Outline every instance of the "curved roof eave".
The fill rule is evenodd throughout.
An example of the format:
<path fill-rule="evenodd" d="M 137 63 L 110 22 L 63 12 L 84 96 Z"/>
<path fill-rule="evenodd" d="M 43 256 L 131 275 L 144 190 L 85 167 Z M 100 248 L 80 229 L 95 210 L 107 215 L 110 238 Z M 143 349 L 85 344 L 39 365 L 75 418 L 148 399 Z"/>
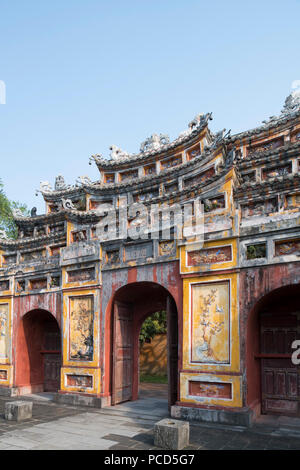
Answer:
<path fill-rule="evenodd" d="M 234 141 L 241 140 L 248 137 L 262 133 L 279 126 L 283 125 L 300 116 L 300 109 L 296 110 L 296 111 L 279 116 L 274 119 L 264 123 L 263 125 L 256 127 L 252 129 L 235 134 L 227 138 L 228 143 L 236 142 Z"/>
<path fill-rule="evenodd" d="M 189 134 L 185 136 L 179 137 L 173 141 L 168 144 L 163 145 L 158 149 L 141 152 L 137 154 L 132 154 L 125 158 L 118 160 L 110 160 L 104 159 L 100 154 L 92 155 L 91 157 L 95 162 L 99 169 L 104 168 L 108 169 L 117 168 L 133 163 L 147 159 L 147 157 L 154 157 L 180 146 L 188 143 L 198 137 L 201 132 L 208 126 L 208 122 L 212 117 L 212 113 L 207 113 L 204 117 L 202 123 L 194 130 Z"/>

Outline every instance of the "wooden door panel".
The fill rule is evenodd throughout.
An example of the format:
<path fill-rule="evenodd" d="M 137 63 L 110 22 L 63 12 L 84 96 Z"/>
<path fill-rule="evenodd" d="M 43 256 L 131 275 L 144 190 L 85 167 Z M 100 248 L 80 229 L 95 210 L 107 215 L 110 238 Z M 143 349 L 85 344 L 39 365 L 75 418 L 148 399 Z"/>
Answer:
<path fill-rule="evenodd" d="M 291 401 L 276 399 L 266 399 L 265 402 L 265 411 L 266 413 L 275 414 L 281 414 L 285 415 L 296 416 L 297 414 L 298 406 L 298 402 L 296 401 Z"/>
<path fill-rule="evenodd" d="M 297 367 L 291 363 L 291 355 L 292 353 L 291 344 L 297 336 L 297 316 L 292 314 L 280 315 L 274 315 L 268 314 L 261 317 L 261 352 L 262 356 L 261 363 L 262 397 L 262 412 L 268 414 L 280 414 L 294 416 L 298 416 L 298 397 L 299 383 Z M 262 357 L 273 353 L 274 357 Z"/>
<path fill-rule="evenodd" d="M 268 331 L 264 331 L 263 338 L 263 352 L 268 351 L 272 352 L 274 350 L 273 343 L 273 331 L 267 330 Z"/>
<path fill-rule="evenodd" d="M 44 391 L 51 391 L 51 392 L 59 390 L 60 380 L 60 374 L 61 358 L 60 354 L 53 354 L 44 354 Z"/>
<path fill-rule="evenodd" d="M 47 332 L 46 330 L 44 337 L 44 349 L 50 351 L 55 351 L 60 350 L 60 333 L 59 331 L 51 332 Z"/>
<path fill-rule="evenodd" d="M 59 329 L 54 331 L 45 331 L 44 338 L 44 351 L 42 351 L 43 355 L 44 367 L 44 391 L 52 392 L 57 391 L 60 387 L 60 371 L 61 365 L 60 342 L 60 333 Z"/>
<path fill-rule="evenodd" d="M 116 302 L 114 306 L 114 326 L 113 349 L 113 379 L 112 404 L 120 403 L 132 399 L 133 359 L 133 333 L 132 306 L 129 304 L 123 304 Z"/>
<path fill-rule="evenodd" d="M 286 396 L 287 398 L 286 376 L 286 372 L 284 371 L 277 371 L 277 372 L 275 375 L 275 395 L 285 398 Z"/>
<path fill-rule="evenodd" d="M 264 379 L 264 390 L 266 394 L 274 395 L 274 372 L 271 370 L 266 370 L 263 377 Z"/>
<path fill-rule="evenodd" d="M 298 386 L 297 384 L 298 376 L 297 372 L 291 373 L 293 372 L 288 372 L 287 375 L 287 384 L 288 396 L 292 398 L 297 398 L 298 396 Z"/>
<path fill-rule="evenodd" d="M 286 349 L 289 352 L 291 352 L 292 348 L 291 346 L 293 342 L 293 341 L 297 339 L 297 332 L 295 330 L 291 330 L 287 332 L 286 339 L 287 342 Z"/>
<path fill-rule="evenodd" d="M 283 330 L 277 330 L 275 336 L 275 344 L 277 345 L 277 349 L 278 353 L 285 353 L 286 351 L 286 338 L 287 332 Z"/>

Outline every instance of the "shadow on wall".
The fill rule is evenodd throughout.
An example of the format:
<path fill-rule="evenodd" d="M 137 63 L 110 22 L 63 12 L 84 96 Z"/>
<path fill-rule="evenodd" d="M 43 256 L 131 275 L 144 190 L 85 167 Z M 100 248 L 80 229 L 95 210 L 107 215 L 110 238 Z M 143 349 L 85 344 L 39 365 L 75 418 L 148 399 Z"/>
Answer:
<path fill-rule="evenodd" d="M 140 348 L 140 374 L 155 375 L 167 375 L 167 334 L 157 334 L 151 341 L 150 343 L 145 342 Z"/>

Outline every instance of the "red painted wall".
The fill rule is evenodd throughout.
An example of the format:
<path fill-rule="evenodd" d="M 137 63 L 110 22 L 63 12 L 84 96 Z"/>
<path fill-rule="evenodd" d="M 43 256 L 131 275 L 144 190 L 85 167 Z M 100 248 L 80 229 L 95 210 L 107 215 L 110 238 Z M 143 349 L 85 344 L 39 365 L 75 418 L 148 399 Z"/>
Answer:
<path fill-rule="evenodd" d="M 42 385 L 44 380 L 43 369 L 43 355 L 39 352 L 43 349 L 44 335 L 45 329 L 58 328 L 61 320 L 61 294 L 41 294 L 15 297 L 14 302 L 14 312 L 13 351 L 13 360 L 15 365 L 14 372 L 14 386 Z"/>

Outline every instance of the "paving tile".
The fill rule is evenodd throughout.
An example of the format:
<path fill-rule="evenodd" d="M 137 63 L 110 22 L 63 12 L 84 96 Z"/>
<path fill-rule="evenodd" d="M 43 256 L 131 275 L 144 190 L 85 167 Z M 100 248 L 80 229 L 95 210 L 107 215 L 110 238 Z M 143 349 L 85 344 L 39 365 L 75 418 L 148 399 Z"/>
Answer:
<path fill-rule="evenodd" d="M 30 449 L 36 445 L 36 441 L 28 440 L 30 439 L 20 438 L 11 436 L 9 437 L 4 437 L 6 438 L 0 440 L 0 443 L 5 445 L 9 445 L 19 447 L 25 449 Z"/>
<path fill-rule="evenodd" d="M 9 423 L 0 416 L 0 449 L 52 449 L 98 449 L 123 450 L 127 449 L 142 450 L 159 448 L 154 446 L 153 439 L 153 429 L 155 422 L 161 419 L 161 415 L 167 416 L 166 410 L 155 397 L 148 400 L 143 400 L 101 409 L 88 409 L 81 407 L 59 406 L 53 402 L 34 404 L 34 414 L 33 419 L 20 423 Z M 293 426 L 289 427 L 289 419 L 276 420 L 268 419 L 249 429 L 238 426 L 219 425 L 208 423 L 190 423 L 190 445 L 185 449 L 192 450 L 220 449 L 224 450 L 245 449 L 300 449 L 300 421 L 293 421 Z M 9 401 L 0 399 L 0 414 L 4 407 L 4 402 Z M 152 413 L 155 408 L 155 417 Z"/>
<path fill-rule="evenodd" d="M 118 434 L 114 434 L 112 433 L 102 437 L 104 438 L 102 439 L 115 441 L 124 445 L 126 444 L 130 444 L 132 443 L 132 439 L 129 437 L 122 435 Z"/>
<path fill-rule="evenodd" d="M 23 438 L 31 440 L 40 439 L 44 436 L 42 436 L 37 432 L 33 432 L 29 430 L 16 430 L 18 431 L 8 432 L 5 434 L 5 438 L 13 437 L 16 438 Z"/>
<path fill-rule="evenodd" d="M 133 427 L 135 427 L 141 429 L 141 433 L 143 430 L 152 429 L 153 427 L 153 423 L 140 423 L 128 422 L 124 422 L 124 426 Z"/>
<path fill-rule="evenodd" d="M 110 448 L 109 446 L 109 450 L 128 450 L 128 447 L 123 445 L 118 444 L 114 444 L 116 445 L 112 445 Z"/>
<path fill-rule="evenodd" d="M 71 439 L 60 440 L 54 439 L 50 439 L 48 442 L 49 445 L 56 446 L 63 449 L 90 449 L 105 450 L 116 443 L 113 441 L 101 439 L 88 440 L 82 439 L 75 442 Z"/>
<path fill-rule="evenodd" d="M 13 448 L 16 449 L 16 447 L 14 446 L 12 446 L 8 444 L 4 444 L 0 443 L 0 450 L 9 450 Z"/>
<path fill-rule="evenodd" d="M 118 433 L 121 435 L 132 438 L 137 435 L 137 431 L 136 430 L 128 429 L 125 427 L 118 427 Z"/>
<path fill-rule="evenodd" d="M 134 445 L 133 443 L 132 449 L 135 450 L 148 450 L 152 447 L 150 445 L 139 443 L 135 443 Z"/>
<path fill-rule="evenodd" d="M 187 446 L 183 449 L 186 450 L 193 450 L 191 451 L 195 450 L 198 450 L 199 448 L 199 446 L 195 445 L 190 445 L 188 446 Z"/>
<path fill-rule="evenodd" d="M 154 436 L 152 431 L 151 433 L 141 433 L 134 436 L 132 438 L 136 441 L 146 444 L 153 445 L 154 440 Z"/>
<path fill-rule="evenodd" d="M 66 450 L 66 448 L 64 447 L 62 447 L 57 444 L 53 445 L 45 442 L 35 446 L 30 450 Z M 78 448 L 77 446 L 76 451 Z"/>

